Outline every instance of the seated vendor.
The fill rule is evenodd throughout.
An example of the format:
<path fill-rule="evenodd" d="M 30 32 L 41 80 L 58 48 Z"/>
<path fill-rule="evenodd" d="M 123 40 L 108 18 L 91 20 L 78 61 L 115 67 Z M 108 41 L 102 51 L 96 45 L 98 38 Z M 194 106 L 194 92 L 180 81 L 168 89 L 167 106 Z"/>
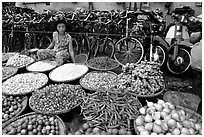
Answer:
<path fill-rule="evenodd" d="M 66 32 L 67 27 L 66 26 L 66 21 L 64 20 L 60 20 L 56 22 L 56 30 L 58 31 L 53 32 L 53 38 L 52 42 L 47 49 L 42 49 L 38 50 L 37 55 L 39 60 L 50 59 L 55 59 L 59 66 L 65 64 L 63 63 L 71 62 L 75 63 L 74 57 L 74 53 L 72 43 L 72 39 L 70 35 Z"/>

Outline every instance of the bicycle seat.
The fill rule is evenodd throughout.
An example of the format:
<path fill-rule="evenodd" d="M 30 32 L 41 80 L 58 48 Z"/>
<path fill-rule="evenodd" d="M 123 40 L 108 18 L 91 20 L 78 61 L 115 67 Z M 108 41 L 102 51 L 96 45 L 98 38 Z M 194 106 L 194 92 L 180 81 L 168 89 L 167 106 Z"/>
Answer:
<path fill-rule="evenodd" d="M 190 14 L 194 12 L 194 10 L 188 6 L 183 6 L 185 7 L 174 8 L 176 9 L 172 12 L 179 15 Z"/>

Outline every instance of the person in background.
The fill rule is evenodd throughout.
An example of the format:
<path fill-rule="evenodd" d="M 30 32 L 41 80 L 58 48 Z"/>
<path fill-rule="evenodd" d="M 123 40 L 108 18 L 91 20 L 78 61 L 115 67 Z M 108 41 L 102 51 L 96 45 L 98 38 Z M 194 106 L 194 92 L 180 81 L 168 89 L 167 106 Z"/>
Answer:
<path fill-rule="evenodd" d="M 191 60 L 192 76 L 193 77 L 192 81 L 194 88 L 199 91 L 200 88 L 201 90 L 199 93 L 198 91 L 198 96 L 202 99 L 202 39 L 201 38 L 200 42 L 196 43 L 191 50 Z M 198 106 L 198 113 L 201 114 L 202 114 L 202 100 Z"/>
<path fill-rule="evenodd" d="M 51 59 L 55 59 L 59 66 L 64 64 L 65 63 L 72 61 L 74 64 L 75 62 L 74 57 L 74 53 L 72 44 L 72 40 L 71 36 L 66 32 L 67 28 L 66 21 L 64 20 L 58 20 L 56 23 L 56 30 L 57 31 L 53 32 L 53 39 L 51 43 L 47 49 L 41 49 L 37 51 L 37 54 L 38 60 Z"/>

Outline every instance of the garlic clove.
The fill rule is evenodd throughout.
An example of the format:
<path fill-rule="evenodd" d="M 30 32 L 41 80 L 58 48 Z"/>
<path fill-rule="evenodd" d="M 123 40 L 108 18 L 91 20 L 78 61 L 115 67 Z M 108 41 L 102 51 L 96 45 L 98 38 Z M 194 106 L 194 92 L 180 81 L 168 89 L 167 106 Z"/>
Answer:
<path fill-rule="evenodd" d="M 143 107 L 139 109 L 140 114 L 144 115 L 146 113 L 146 109 Z"/>
<path fill-rule="evenodd" d="M 153 107 L 154 105 L 154 103 L 153 102 L 149 102 L 146 100 L 148 108 L 149 107 Z"/>
<path fill-rule="evenodd" d="M 161 116 L 160 112 L 156 112 L 152 114 L 152 118 L 155 120 L 159 120 Z"/>
<path fill-rule="evenodd" d="M 163 100 L 159 99 L 158 98 L 157 104 L 163 105 L 165 102 Z"/>
<path fill-rule="evenodd" d="M 172 130 L 171 133 L 173 135 L 180 135 L 181 133 L 181 131 L 177 128 L 176 128 Z"/>

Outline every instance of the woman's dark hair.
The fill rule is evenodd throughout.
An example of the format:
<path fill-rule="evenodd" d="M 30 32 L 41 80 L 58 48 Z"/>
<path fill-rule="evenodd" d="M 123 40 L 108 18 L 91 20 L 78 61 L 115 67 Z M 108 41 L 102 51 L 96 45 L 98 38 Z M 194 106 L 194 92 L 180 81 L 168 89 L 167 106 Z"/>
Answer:
<path fill-rule="evenodd" d="M 60 20 L 56 21 L 55 25 L 55 29 L 58 33 L 57 26 L 59 24 L 64 24 L 66 28 L 65 31 L 66 33 L 67 31 L 67 22 L 64 20 Z"/>

